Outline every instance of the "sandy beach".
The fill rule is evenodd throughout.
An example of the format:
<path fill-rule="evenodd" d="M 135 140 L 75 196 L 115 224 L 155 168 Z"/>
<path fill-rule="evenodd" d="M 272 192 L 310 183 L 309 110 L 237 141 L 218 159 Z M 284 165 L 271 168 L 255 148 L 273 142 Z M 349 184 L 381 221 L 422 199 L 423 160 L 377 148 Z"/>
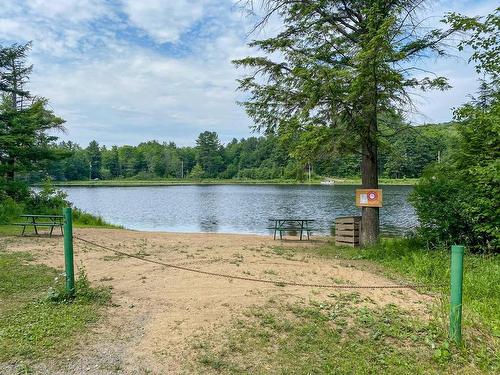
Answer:
<path fill-rule="evenodd" d="M 195 273 L 120 255 L 75 239 L 74 243 L 76 271 L 83 266 L 92 283 L 110 286 L 112 290 L 112 303 L 103 319 L 81 338 L 81 344 L 73 359 L 63 358 L 55 362 L 39 364 L 37 371 L 49 373 L 79 373 L 100 374 L 115 373 L 113 369 L 120 368 L 123 373 L 184 373 L 192 356 L 192 341 L 199 335 L 209 336 L 243 314 L 248 307 L 263 304 L 271 300 L 298 302 L 323 298 L 332 293 L 349 293 L 353 290 L 296 286 L 282 286 L 279 282 L 337 285 L 394 285 L 396 281 L 388 279 L 362 262 L 320 258 L 314 255 L 314 248 L 325 243 L 327 238 L 299 242 L 295 240 L 277 241 L 265 236 L 222 234 L 155 233 L 112 229 L 75 229 L 75 236 L 113 249 L 169 264 L 226 275 L 276 281 L 276 283 L 262 283 Z M 7 252 L 28 251 L 36 256 L 36 261 L 63 270 L 63 237 L 6 237 L 0 238 Z M 432 298 L 410 289 L 356 289 L 357 292 L 379 305 L 395 304 L 425 318 Z"/>

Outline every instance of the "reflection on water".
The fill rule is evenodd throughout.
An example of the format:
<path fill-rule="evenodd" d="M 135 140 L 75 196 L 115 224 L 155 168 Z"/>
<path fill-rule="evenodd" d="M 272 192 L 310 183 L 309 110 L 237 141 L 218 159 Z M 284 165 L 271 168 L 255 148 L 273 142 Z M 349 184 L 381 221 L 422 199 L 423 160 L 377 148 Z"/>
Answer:
<path fill-rule="evenodd" d="M 157 231 L 244 233 L 267 234 L 268 218 L 310 218 L 316 220 L 315 226 L 321 234 L 329 234 L 332 223 L 337 216 L 360 215 L 360 210 L 354 204 L 354 196 L 355 186 L 297 186 L 275 185 L 190 185 L 186 186 L 118 187 L 68 187 L 64 188 L 69 198 L 76 206 L 90 213 L 102 216 L 105 220 L 131 229 Z M 384 186 L 384 206 L 381 210 L 381 230 L 387 233 L 402 233 L 414 227 L 417 223 L 414 210 L 407 201 L 407 196 L 412 188 L 405 186 Z"/>

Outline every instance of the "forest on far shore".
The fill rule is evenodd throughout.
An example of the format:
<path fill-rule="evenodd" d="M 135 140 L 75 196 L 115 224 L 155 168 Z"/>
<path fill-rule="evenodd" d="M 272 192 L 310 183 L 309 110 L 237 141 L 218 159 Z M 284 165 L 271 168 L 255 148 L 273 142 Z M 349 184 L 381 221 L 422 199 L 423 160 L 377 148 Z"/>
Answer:
<path fill-rule="evenodd" d="M 59 160 L 50 160 L 40 164 L 38 169 L 25 174 L 24 178 L 30 182 L 38 182 L 48 177 L 56 181 L 70 181 L 96 179 L 205 179 L 256 179 L 260 180 L 279 179 L 303 181 L 309 177 L 309 170 L 313 177 L 357 178 L 360 174 L 360 156 L 355 153 L 340 156 L 330 153 L 319 155 L 313 160 L 303 160 L 290 156 L 288 147 L 272 135 L 235 140 L 223 145 L 220 141 L 217 133 L 206 131 L 198 136 L 195 147 L 180 147 L 172 142 L 155 140 L 141 143 L 135 147 L 130 145 L 106 147 L 95 141 L 84 147 L 73 142 L 63 142 L 52 146 L 55 152 L 60 155 Z M 429 164 L 443 160 L 452 146 L 456 128 L 453 123 L 404 127 L 381 145 L 379 160 L 379 172 L 382 177 L 391 178 L 418 178 Z"/>

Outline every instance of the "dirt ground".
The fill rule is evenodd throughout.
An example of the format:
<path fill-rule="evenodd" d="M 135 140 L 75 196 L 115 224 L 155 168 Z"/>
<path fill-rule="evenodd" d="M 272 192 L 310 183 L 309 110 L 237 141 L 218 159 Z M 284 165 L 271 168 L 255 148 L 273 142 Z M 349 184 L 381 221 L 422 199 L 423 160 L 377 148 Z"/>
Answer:
<path fill-rule="evenodd" d="M 102 321 L 83 337 L 75 359 L 63 358 L 55 363 L 43 363 L 34 367 L 37 373 L 63 374 L 74 373 L 99 374 L 172 374 L 185 373 L 192 356 L 192 339 L 197 335 L 209 335 L 243 313 L 248 306 L 264 304 L 272 298 L 291 302 L 313 300 L 320 300 L 336 290 L 327 288 L 284 286 L 210 276 L 184 271 L 121 256 L 74 239 L 76 269 L 84 267 L 92 283 L 112 286 L 112 303 Z M 278 254 L 276 247 L 313 247 L 324 241 L 273 241 L 271 237 L 223 234 L 156 233 L 109 229 L 76 229 L 75 235 L 111 248 L 172 264 L 218 273 L 271 280 L 321 284 L 380 285 L 394 285 L 392 281 L 356 262 L 314 257 L 313 252 L 286 256 Z M 7 251 L 28 251 L 34 254 L 38 262 L 63 269 L 63 242 L 61 237 L 8 237 L 0 239 L 6 246 Z M 359 289 L 355 291 L 381 305 L 392 303 L 424 317 L 432 298 L 410 289 Z"/>

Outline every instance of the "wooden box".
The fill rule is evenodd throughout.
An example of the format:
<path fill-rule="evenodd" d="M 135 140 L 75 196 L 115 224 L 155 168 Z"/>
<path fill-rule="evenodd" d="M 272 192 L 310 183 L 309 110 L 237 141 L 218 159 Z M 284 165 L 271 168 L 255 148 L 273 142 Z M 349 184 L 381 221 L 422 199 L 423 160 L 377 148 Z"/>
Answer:
<path fill-rule="evenodd" d="M 361 216 L 353 216 L 351 217 L 340 217 L 336 218 L 335 223 L 335 246 L 344 246 L 359 247 L 359 240 L 361 220 Z"/>

